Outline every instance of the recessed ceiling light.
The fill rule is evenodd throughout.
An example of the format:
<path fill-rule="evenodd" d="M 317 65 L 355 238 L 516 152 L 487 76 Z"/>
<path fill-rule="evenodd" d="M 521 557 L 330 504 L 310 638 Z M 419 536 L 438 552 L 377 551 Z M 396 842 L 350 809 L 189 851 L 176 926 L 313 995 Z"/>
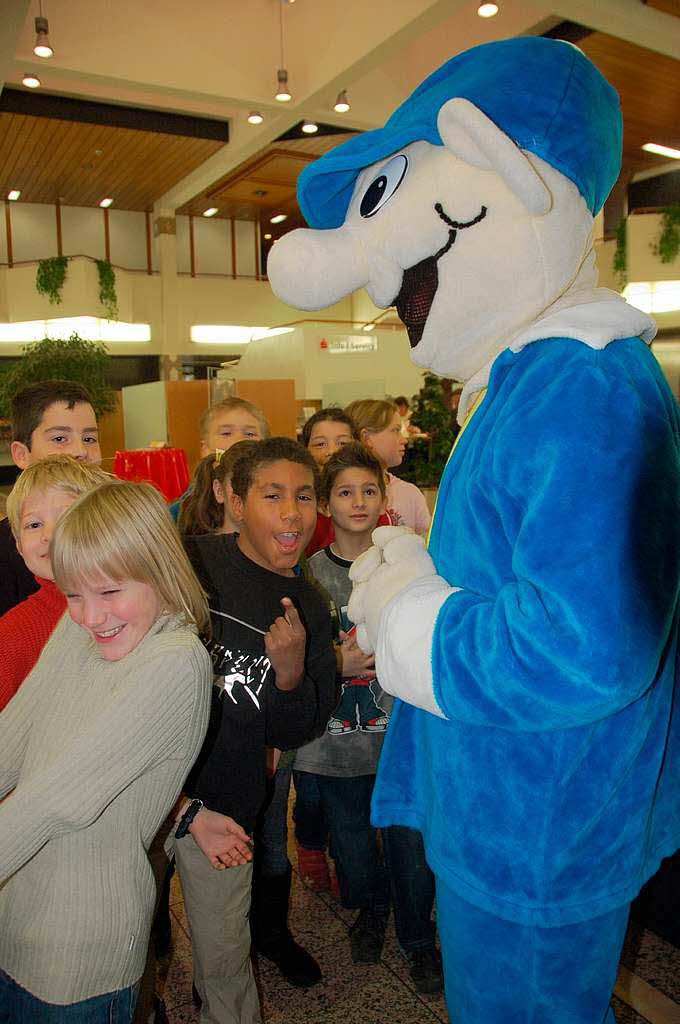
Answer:
<path fill-rule="evenodd" d="M 287 215 L 279 213 L 275 215 L 270 218 L 270 223 L 275 224 L 279 224 L 287 219 Z"/>
<path fill-rule="evenodd" d="M 262 114 L 258 111 L 251 111 L 247 119 L 248 123 L 254 125 L 258 125 L 262 123 L 264 119 Z"/>
<path fill-rule="evenodd" d="M 41 83 L 40 79 L 36 75 L 29 73 L 25 73 L 22 79 L 23 85 L 29 88 L 34 89 L 40 87 Z"/>
<path fill-rule="evenodd" d="M 215 215 L 218 211 L 218 208 L 212 207 L 207 209 L 203 212 L 202 216 L 207 217 L 211 217 Z"/>
<path fill-rule="evenodd" d="M 107 208 L 111 206 L 114 201 L 112 197 L 108 197 L 100 200 L 99 206 L 103 208 Z"/>
<path fill-rule="evenodd" d="M 339 113 L 347 113 L 350 109 L 350 105 L 347 97 L 347 93 L 344 89 L 339 92 L 334 106 L 334 110 Z"/>
<path fill-rule="evenodd" d="M 270 233 L 265 233 L 263 237 L 264 237 L 265 240 L 271 240 L 272 236 L 272 234 Z"/>
<path fill-rule="evenodd" d="M 645 143 L 641 148 L 645 151 L 659 155 L 668 157 L 672 159 L 680 159 L 680 150 L 653 143 Z"/>
<path fill-rule="evenodd" d="M 22 191 L 16 189 L 8 191 L 7 198 L 10 201 L 17 201 L 19 198 Z"/>
<path fill-rule="evenodd" d="M 315 134 L 318 130 L 318 125 L 314 122 L 310 120 L 305 120 L 302 125 L 302 131 L 307 134 Z"/>
<path fill-rule="evenodd" d="M 499 9 L 498 5 L 494 3 L 484 3 L 479 6 L 477 13 L 481 18 L 490 18 L 494 16 L 498 13 Z"/>

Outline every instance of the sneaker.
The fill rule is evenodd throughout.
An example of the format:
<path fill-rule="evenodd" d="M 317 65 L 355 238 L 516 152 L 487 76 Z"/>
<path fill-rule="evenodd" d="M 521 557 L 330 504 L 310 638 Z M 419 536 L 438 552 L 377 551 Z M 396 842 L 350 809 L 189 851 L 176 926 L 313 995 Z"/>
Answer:
<path fill-rule="evenodd" d="M 407 954 L 406 958 L 410 968 L 410 975 L 415 987 L 416 991 L 422 994 L 435 995 L 443 990 L 444 984 L 441 953 L 433 946 Z"/>
<path fill-rule="evenodd" d="M 351 953 L 353 962 L 358 963 L 379 963 L 384 942 L 387 919 L 387 913 L 378 913 L 365 907 L 360 912 L 350 928 Z"/>
<path fill-rule="evenodd" d="M 331 718 L 327 725 L 328 734 L 335 735 L 348 733 L 356 731 L 357 727 L 356 724 L 352 724 L 349 720 L 342 720 L 335 718 Z"/>
<path fill-rule="evenodd" d="M 307 849 L 297 844 L 298 868 L 303 884 L 312 891 L 328 891 L 331 886 L 329 867 L 324 851 Z"/>
<path fill-rule="evenodd" d="M 380 717 L 369 719 L 366 721 L 361 723 L 360 727 L 361 731 L 368 732 L 386 732 L 389 720 L 387 716 L 380 716 Z"/>

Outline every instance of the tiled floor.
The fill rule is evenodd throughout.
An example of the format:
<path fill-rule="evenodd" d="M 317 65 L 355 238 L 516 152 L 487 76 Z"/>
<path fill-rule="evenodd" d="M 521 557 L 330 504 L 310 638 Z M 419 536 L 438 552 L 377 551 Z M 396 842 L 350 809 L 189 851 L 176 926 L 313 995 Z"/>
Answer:
<path fill-rule="evenodd" d="M 304 888 L 294 872 L 290 921 L 293 934 L 318 960 L 324 975 L 321 983 L 309 990 L 296 990 L 287 985 L 273 966 L 261 960 L 257 967 L 265 1024 L 449 1024 L 444 998 L 420 996 L 414 991 L 406 965 L 399 952 L 391 922 L 380 965 L 354 965 L 349 953 L 348 926 L 355 913 L 346 911 L 328 894 L 315 894 Z M 627 938 L 613 1005 L 617 1024 L 680 1024 L 680 951 L 650 932 L 641 932 L 631 925 Z M 180 885 L 174 877 L 171 898 L 174 949 L 169 961 L 160 966 L 170 1024 L 198 1023 L 199 1015 L 191 1002 L 191 950 Z"/>

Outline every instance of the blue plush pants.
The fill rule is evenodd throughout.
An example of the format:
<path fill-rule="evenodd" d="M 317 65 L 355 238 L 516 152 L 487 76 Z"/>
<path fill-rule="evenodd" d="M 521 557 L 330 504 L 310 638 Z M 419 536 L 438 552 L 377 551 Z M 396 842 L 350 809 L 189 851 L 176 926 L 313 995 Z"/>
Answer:
<path fill-rule="evenodd" d="M 450 1016 L 458 1024 L 616 1024 L 610 1005 L 629 913 L 629 905 L 583 923 L 555 928 L 527 926 L 499 918 L 464 901 L 437 876 L 436 880 L 437 920 L 444 963 L 446 999 Z"/>

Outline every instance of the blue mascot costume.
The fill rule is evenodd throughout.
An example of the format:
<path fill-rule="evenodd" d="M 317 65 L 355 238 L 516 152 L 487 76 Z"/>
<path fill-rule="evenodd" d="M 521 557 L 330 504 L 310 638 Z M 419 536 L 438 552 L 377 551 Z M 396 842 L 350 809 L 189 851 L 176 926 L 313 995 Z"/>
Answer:
<path fill-rule="evenodd" d="M 379 528 L 372 547 L 353 566 L 354 589 L 349 609 L 362 647 L 374 651 L 381 686 L 398 697 L 383 751 L 372 808 L 375 825 L 406 824 L 422 831 L 436 886 L 449 1013 L 456 1024 L 614 1024 L 609 1005 L 631 900 L 665 857 L 680 846 L 680 703 L 676 687 L 680 574 L 680 422 L 676 403 L 648 346 L 655 330 L 651 319 L 596 283 L 591 226 L 619 173 L 622 129 L 617 95 L 576 46 L 539 37 L 499 41 L 461 53 L 429 77 L 380 129 L 352 139 L 307 168 L 299 180 L 299 200 L 311 230 L 292 231 L 274 246 L 267 269 L 276 294 L 297 308 L 318 309 L 363 285 L 377 306 L 395 305 L 409 333 L 414 363 L 464 382 L 459 416 L 463 426 L 442 479 L 428 548 L 403 528 Z"/>

